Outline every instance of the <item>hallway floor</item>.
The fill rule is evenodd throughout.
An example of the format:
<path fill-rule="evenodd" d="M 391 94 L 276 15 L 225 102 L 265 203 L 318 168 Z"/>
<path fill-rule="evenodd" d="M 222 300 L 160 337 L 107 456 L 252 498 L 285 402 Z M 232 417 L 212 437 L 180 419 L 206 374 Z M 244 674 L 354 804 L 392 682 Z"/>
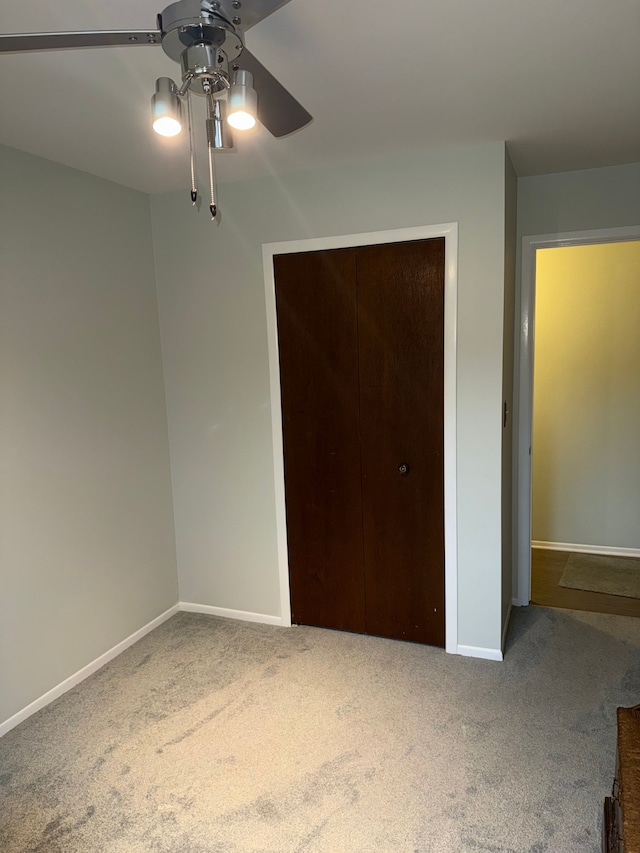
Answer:
<path fill-rule="evenodd" d="M 532 548 L 532 579 L 531 604 L 543 606 L 618 615 L 640 617 L 640 599 L 630 598 L 562 587 L 558 585 L 571 552 L 564 552 Z"/>

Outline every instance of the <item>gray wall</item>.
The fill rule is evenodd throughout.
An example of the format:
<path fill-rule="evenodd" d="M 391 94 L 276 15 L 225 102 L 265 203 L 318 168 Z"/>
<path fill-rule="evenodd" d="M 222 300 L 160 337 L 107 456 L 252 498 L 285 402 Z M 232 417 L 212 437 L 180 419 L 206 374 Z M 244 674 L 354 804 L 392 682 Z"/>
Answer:
<path fill-rule="evenodd" d="M 640 224 L 640 163 L 596 169 L 522 178 L 518 179 L 518 237 L 573 231 L 619 227 Z"/>
<path fill-rule="evenodd" d="M 154 276 L 148 196 L 11 149 L 0 147 L 0 602 L 0 721 L 4 721 L 177 602 L 177 585 L 166 417 Z"/>
<path fill-rule="evenodd" d="M 285 177 L 223 185 L 219 193 L 223 217 L 220 228 L 190 210 L 187 192 L 152 197 L 152 218 L 169 421 L 181 601 L 279 616 L 279 596 L 267 340 L 261 245 L 265 243 L 459 221 L 458 384 L 458 436 L 459 643 L 497 650 L 500 646 L 502 585 L 501 522 L 504 252 L 505 228 L 505 151 L 502 142 L 456 149 Z"/>

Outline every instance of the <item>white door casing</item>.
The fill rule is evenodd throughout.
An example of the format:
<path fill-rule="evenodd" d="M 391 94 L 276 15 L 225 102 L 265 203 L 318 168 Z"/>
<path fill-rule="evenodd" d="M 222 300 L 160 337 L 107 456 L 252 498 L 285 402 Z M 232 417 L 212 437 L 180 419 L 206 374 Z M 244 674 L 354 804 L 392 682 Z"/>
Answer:
<path fill-rule="evenodd" d="M 533 402 L 533 383 L 535 332 L 535 300 L 536 254 L 538 249 L 640 240 L 640 226 L 627 227 L 529 236 L 522 237 L 521 272 L 521 304 L 517 334 L 518 348 L 517 356 L 519 363 L 516 373 L 517 383 L 514 396 L 517 406 L 517 429 L 514 453 L 515 489 L 515 523 L 514 552 L 517 570 L 513 603 L 519 606 L 529 605 L 531 596 L 531 559 L 532 481 L 531 454 Z"/>
<path fill-rule="evenodd" d="M 291 626 L 291 615 L 286 520 L 280 379 L 273 257 L 279 254 L 316 251 L 445 237 L 444 376 L 444 505 L 445 577 L 445 650 L 450 653 L 459 653 L 458 642 L 457 507 L 456 480 L 456 389 L 458 250 L 458 222 L 393 230 L 299 240 L 279 243 L 263 244 L 263 266 L 264 270 L 270 377 L 277 541 L 279 567 L 281 620 L 283 626 Z"/>

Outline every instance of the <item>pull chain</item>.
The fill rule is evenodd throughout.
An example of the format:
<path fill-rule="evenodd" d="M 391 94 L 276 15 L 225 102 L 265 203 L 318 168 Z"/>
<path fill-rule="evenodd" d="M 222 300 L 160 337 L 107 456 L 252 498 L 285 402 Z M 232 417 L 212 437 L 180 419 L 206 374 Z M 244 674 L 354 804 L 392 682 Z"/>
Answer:
<path fill-rule="evenodd" d="M 187 103 L 188 125 L 190 153 L 191 188 L 191 200 L 193 205 L 196 205 L 198 197 L 197 178 L 196 157 L 194 135 L 193 128 L 192 107 L 191 92 L 187 91 Z"/>
<path fill-rule="evenodd" d="M 215 139 L 211 137 L 214 129 L 215 104 L 213 96 L 210 91 L 207 96 L 208 115 L 207 130 L 208 155 L 209 173 L 210 195 L 211 201 L 209 207 L 211 214 L 212 220 L 215 220 L 217 215 L 216 186 L 215 165 L 214 161 Z"/>

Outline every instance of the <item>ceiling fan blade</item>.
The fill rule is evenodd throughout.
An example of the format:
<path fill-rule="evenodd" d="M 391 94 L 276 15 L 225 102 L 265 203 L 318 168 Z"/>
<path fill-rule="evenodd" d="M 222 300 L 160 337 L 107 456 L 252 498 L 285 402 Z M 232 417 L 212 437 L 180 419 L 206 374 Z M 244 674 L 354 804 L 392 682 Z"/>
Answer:
<path fill-rule="evenodd" d="M 240 8 L 234 7 L 233 0 L 220 0 L 220 13 L 230 21 L 236 17 L 240 19 L 240 23 L 236 25 L 238 30 L 245 31 L 276 11 L 279 8 L 287 4 L 291 0 L 242 0 Z"/>
<path fill-rule="evenodd" d="M 0 35 L 0 53 L 55 50 L 59 49 L 146 45 L 161 43 L 161 33 L 157 30 L 131 30 L 129 31 L 100 31 L 16 34 Z"/>
<path fill-rule="evenodd" d="M 234 67 L 251 72 L 254 79 L 254 87 L 258 95 L 258 120 L 276 137 L 283 137 L 300 129 L 312 121 L 312 117 L 307 111 L 245 47 L 241 54 L 235 62 Z"/>

